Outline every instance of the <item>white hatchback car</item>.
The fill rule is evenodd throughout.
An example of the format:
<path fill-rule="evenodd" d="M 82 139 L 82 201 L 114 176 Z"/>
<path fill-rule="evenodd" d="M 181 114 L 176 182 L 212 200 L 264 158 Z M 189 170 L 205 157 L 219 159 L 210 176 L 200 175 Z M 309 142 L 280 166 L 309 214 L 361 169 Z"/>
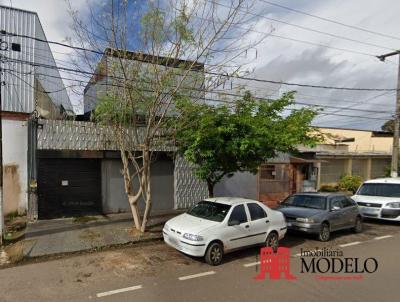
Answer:
<path fill-rule="evenodd" d="M 352 198 L 359 206 L 362 216 L 372 218 L 395 221 L 400 221 L 400 178 L 382 178 L 367 181 L 363 183 Z"/>
<path fill-rule="evenodd" d="M 286 232 L 287 228 L 285 219 L 282 213 L 271 209 L 257 201 L 241 198 L 221 197 L 202 200 L 185 213 L 171 219 L 167 221 L 163 229 L 164 240 L 167 244 L 184 253 L 192 256 L 205 257 L 206 262 L 212 265 L 217 265 L 221 263 L 224 254 L 231 251 L 245 247 L 257 245 L 263 245 L 270 246 L 275 250 L 277 249 L 279 240 L 283 238 Z"/>

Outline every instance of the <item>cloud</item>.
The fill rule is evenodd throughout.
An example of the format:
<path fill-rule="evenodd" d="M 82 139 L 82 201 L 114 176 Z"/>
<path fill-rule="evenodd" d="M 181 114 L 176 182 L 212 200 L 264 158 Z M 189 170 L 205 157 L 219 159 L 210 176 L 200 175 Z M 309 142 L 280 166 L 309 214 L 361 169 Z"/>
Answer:
<path fill-rule="evenodd" d="M 359 43 L 339 39 L 257 17 L 256 31 L 265 31 L 270 25 L 277 29 L 272 33 L 280 36 L 371 54 L 368 56 L 316 46 L 271 36 L 257 47 L 257 58 L 245 58 L 251 62 L 249 66 L 255 68 L 254 77 L 271 80 L 330 86 L 376 88 L 396 88 L 397 57 L 391 58 L 391 62 L 383 63 L 376 59 L 373 55 L 385 53 L 393 49 L 398 49 L 399 41 L 385 37 L 351 29 L 268 5 L 259 0 L 258 4 L 257 13 L 267 17 L 357 40 L 368 43 L 380 45 L 386 48 L 380 48 Z M 277 91 L 281 92 L 294 89 L 298 91 L 297 100 L 303 102 L 324 104 L 329 106 L 350 107 L 350 110 L 325 109 L 326 113 L 332 112 L 336 114 L 351 115 L 356 117 L 341 117 L 333 115 L 326 115 L 316 120 L 317 125 L 341 127 L 354 127 L 366 129 L 379 129 L 384 120 L 363 119 L 359 117 L 390 118 L 390 113 L 385 114 L 357 111 L 353 109 L 376 110 L 394 112 L 394 92 L 376 98 L 381 92 L 365 92 L 326 90 L 282 86 L 270 84 L 262 84 L 246 81 L 247 87 L 255 90 L 260 95 L 268 95 Z M 400 2 L 390 0 L 375 2 L 370 0 L 367 5 L 362 0 L 346 1 L 330 0 L 326 1 L 310 1 L 300 3 L 291 1 L 280 1 L 281 4 L 345 23 L 396 36 L 396 31 L 400 24 L 399 20 L 394 12 L 400 10 Z"/>
<path fill-rule="evenodd" d="M 383 63 L 373 57 L 399 47 L 400 40 L 352 29 L 303 15 L 267 4 L 262 0 L 255 0 L 253 9 L 249 12 L 340 36 L 382 46 L 382 48 L 344 40 L 268 20 L 262 17 L 250 16 L 249 20 L 257 32 L 267 32 L 271 27 L 275 28 L 274 35 L 267 38 L 255 49 L 250 50 L 246 56 L 241 57 L 242 62 L 251 70 L 256 69 L 252 76 L 263 79 L 321 85 L 348 87 L 383 88 L 395 88 L 397 76 L 397 57 L 392 57 L 389 62 Z M 332 115 L 326 115 L 316 119 L 317 125 L 341 127 L 355 127 L 365 129 L 379 129 L 384 120 L 366 119 L 359 117 L 389 118 L 390 114 L 367 112 L 360 110 L 372 110 L 394 112 L 395 93 L 389 93 L 384 95 L 380 92 L 365 92 L 330 90 L 291 87 L 246 81 L 247 87 L 261 96 L 281 93 L 294 88 L 298 91 L 297 101 L 340 107 L 350 107 L 346 109 L 325 108 L 325 113 L 332 113 L 356 116 L 354 117 L 343 117 Z M 274 0 L 274 2 L 323 17 L 390 35 L 397 36 L 400 20 L 397 15 L 400 8 L 400 1 L 390 0 L 375 1 L 355 0 L 351 1 L 327 0 L 323 1 L 311 0 Z M 37 12 L 49 40 L 62 41 L 71 34 L 70 27 L 71 20 L 64 0 L 12 0 L 12 6 Z M 68 65 L 70 49 L 52 46 L 57 63 Z M 357 54 L 288 40 L 276 36 L 285 37 L 370 54 L 371 56 Z M 73 7 L 81 14 L 85 15 L 86 0 L 72 0 Z M 238 41 L 248 42 L 258 36 L 253 32 L 246 36 L 238 36 Z M 75 105 L 79 105 L 82 97 L 70 94 L 71 98 Z M 0 0 L 2 5 L 10 5 L 10 0 Z"/>

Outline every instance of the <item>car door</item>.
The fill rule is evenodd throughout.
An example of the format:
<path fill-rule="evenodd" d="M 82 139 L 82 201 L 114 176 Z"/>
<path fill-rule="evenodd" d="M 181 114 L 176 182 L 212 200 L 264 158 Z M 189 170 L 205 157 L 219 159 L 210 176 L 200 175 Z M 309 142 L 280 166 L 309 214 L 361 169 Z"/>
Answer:
<path fill-rule="evenodd" d="M 331 228 L 331 230 L 337 230 L 343 228 L 344 225 L 346 220 L 343 207 L 342 198 L 343 197 L 338 196 L 334 196 L 330 198 L 330 204 L 328 218 Z"/>
<path fill-rule="evenodd" d="M 254 245 L 252 244 L 257 244 L 265 242 L 266 237 L 270 224 L 268 216 L 265 210 L 261 206 L 256 203 L 247 203 L 246 205 L 248 209 L 250 218 L 249 226 L 249 244 Z"/>
<path fill-rule="evenodd" d="M 226 239 L 225 242 L 228 249 L 232 249 L 239 248 L 243 246 L 247 246 L 249 241 L 249 227 L 248 219 L 244 204 L 239 204 L 234 207 L 231 213 L 224 231 L 223 230 L 223 235 Z M 235 221 L 239 221 L 239 225 L 234 225 L 230 226 L 229 223 L 231 221 Z"/>
<path fill-rule="evenodd" d="M 346 219 L 345 226 L 348 228 L 354 227 L 355 226 L 356 218 L 359 213 L 357 204 L 350 198 L 346 196 L 344 196 L 343 204 L 344 206 L 345 213 Z"/>

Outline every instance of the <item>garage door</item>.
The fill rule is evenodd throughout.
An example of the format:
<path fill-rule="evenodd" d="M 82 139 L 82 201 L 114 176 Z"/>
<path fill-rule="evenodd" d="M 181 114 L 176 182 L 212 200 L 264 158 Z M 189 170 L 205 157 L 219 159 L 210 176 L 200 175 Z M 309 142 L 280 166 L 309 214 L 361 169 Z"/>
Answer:
<path fill-rule="evenodd" d="M 43 219 L 83 215 L 98 213 L 101 211 L 101 176 L 100 161 L 95 159 L 39 159 L 38 176 L 38 210 L 39 218 Z"/>

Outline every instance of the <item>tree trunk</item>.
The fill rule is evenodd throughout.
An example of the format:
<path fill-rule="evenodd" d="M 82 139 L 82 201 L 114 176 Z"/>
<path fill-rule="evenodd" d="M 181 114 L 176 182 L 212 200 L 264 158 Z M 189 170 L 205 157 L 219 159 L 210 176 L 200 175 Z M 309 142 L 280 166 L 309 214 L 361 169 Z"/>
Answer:
<path fill-rule="evenodd" d="M 207 183 L 209 195 L 210 198 L 214 197 L 214 183 L 208 180 L 207 179 Z"/>
<path fill-rule="evenodd" d="M 151 163 L 150 153 L 148 150 L 144 150 L 143 153 L 143 160 L 144 168 L 143 175 L 144 183 L 145 185 L 143 189 L 145 202 L 145 209 L 142 222 L 141 228 L 141 232 L 145 232 L 147 223 L 149 218 L 152 204 L 151 199 L 151 179 L 150 181 L 151 175 L 150 171 Z"/>
<path fill-rule="evenodd" d="M 130 206 L 132 214 L 134 220 L 135 228 L 138 230 L 142 229 L 141 228 L 141 221 L 138 206 L 138 201 L 140 196 L 128 194 L 128 199 Z"/>

